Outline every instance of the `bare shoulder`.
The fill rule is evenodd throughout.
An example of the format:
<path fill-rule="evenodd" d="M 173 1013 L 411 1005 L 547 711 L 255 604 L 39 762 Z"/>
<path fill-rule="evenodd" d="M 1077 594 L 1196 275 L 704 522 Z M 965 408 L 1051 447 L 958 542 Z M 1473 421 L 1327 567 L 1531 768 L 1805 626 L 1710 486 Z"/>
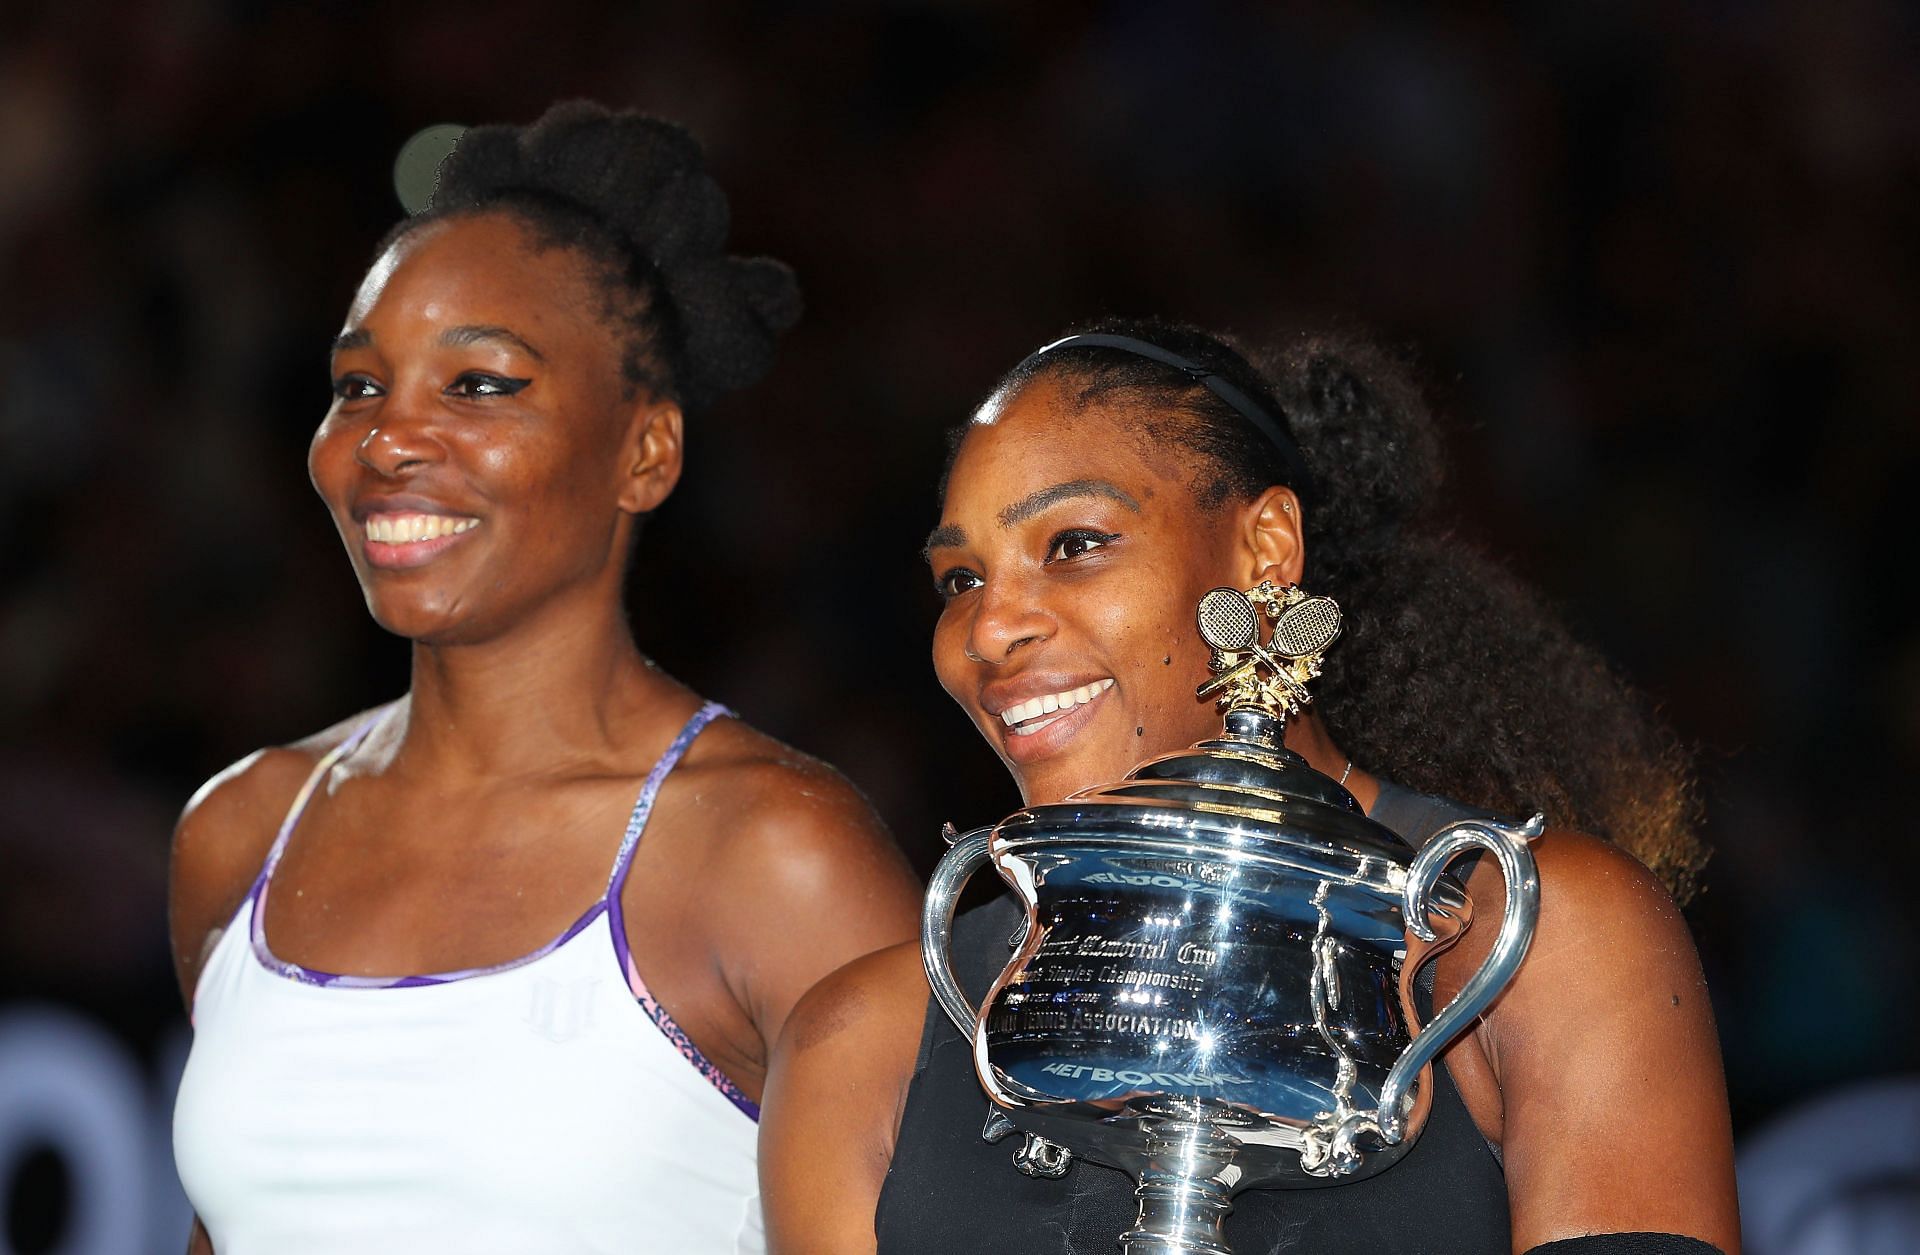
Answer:
<path fill-rule="evenodd" d="M 1568 829 L 1550 829 L 1532 845 L 1540 883 L 1540 912 L 1532 941 L 1519 972 L 1495 1006 L 1481 1035 L 1492 1054 L 1503 1047 L 1509 1052 L 1553 1026 L 1584 1020 L 1589 1031 L 1600 1025 L 1585 1015 L 1568 1015 L 1584 1001 L 1587 1014 L 1601 1009 L 1601 999 L 1611 1003 L 1657 998 L 1670 1008 L 1692 1001 L 1704 1005 L 1704 986 L 1691 936 L 1681 912 L 1656 877 L 1632 855 L 1599 838 Z M 1489 952 L 1499 928 L 1505 889 L 1498 863 L 1482 858 L 1468 882 L 1476 922 L 1456 950 L 1441 959 L 1441 983 L 1456 989 Z"/>
<path fill-rule="evenodd" d="M 1540 920 L 1528 962 L 1538 970 L 1576 966 L 1596 972 L 1623 966 L 1639 968 L 1663 962 L 1677 963 L 1697 975 L 1698 965 L 1689 930 L 1679 909 L 1655 875 L 1629 853 L 1599 838 L 1566 829 L 1550 829 L 1534 846 L 1541 887 Z M 1497 913 L 1497 868 L 1481 867 L 1474 888 Z M 1482 876 L 1490 871 L 1496 884 L 1485 886 L 1494 892 L 1481 895 Z"/>
<path fill-rule="evenodd" d="M 682 788 L 686 806 L 717 821 L 710 830 L 722 843 L 715 853 L 730 865 L 748 864 L 759 881 L 804 889 L 877 872 L 882 881 L 908 886 L 914 883 L 903 856 L 873 807 L 851 782 L 830 766 L 734 719 L 716 723 L 687 760 Z"/>
<path fill-rule="evenodd" d="M 1633 855 L 1610 842 L 1583 832 L 1564 828 L 1550 828 L 1532 847 L 1542 875 L 1543 892 L 1550 883 L 1558 886 L 1563 893 L 1578 893 L 1582 898 L 1605 897 L 1613 906 L 1629 900 L 1643 901 L 1648 907 L 1671 912 L 1678 918 L 1670 896 L 1651 871 Z"/>
<path fill-rule="evenodd" d="M 907 861 L 866 799 L 839 772 L 750 728 L 730 719 L 696 742 L 672 802 L 671 820 L 687 870 L 705 891 L 700 918 L 691 925 L 705 933 L 734 997 L 756 1027 L 763 1049 L 771 1049 L 793 1008 L 807 989 L 845 963 L 916 935 L 921 888 Z"/>
<path fill-rule="evenodd" d="M 1573 830 L 1549 829 L 1532 847 L 1540 882 L 1540 909 L 1532 939 L 1519 970 L 1472 1033 L 1448 1053 L 1449 1066 L 1482 1132 L 1499 1142 L 1514 1103 L 1516 1082 L 1536 1068 L 1548 1068 L 1569 1049 L 1627 1054 L 1645 1049 L 1632 1035 L 1677 1009 L 1685 1009 L 1689 1037 L 1699 1036 L 1698 1018 L 1708 1013 L 1703 977 L 1684 918 L 1662 885 L 1636 858 L 1605 841 Z M 1506 885 L 1496 860 L 1481 859 L 1467 882 L 1475 920 L 1459 944 L 1441 955 L 1436 965 L 1436 1000 L 1453 997 L 1486 959 L 1500 931 Z"/>
<path fill-rule="evenodd" d="M 363 712 L 298 742 L 258 750 L 217 773 L 192 795 L 174 829 L 169 878 L 170 924 L 176 970 L 188 1002 L 211 939 L 226 925 L 253 881 L 293 800 L 320 760 L 349 736 L 372 712 Z"/>

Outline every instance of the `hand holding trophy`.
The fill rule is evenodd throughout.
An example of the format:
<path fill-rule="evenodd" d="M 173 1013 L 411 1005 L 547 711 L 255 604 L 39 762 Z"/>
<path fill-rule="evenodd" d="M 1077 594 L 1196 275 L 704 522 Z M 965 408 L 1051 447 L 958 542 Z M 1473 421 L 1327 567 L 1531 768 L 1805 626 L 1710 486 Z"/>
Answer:
<path fill-rule="evenodd" d="M 1199 631 L 1215 655 L 1198 697 L 1214 697 L 1225 717 L 1222 736 L 1141 764 L 1119 782 L 1025 809 L 957 841 L 936 870 L 926 900 L 921 941 L 927 973 L 940 1006 L 971 1039 L 978 1076 L 995 1109 L 988 1136 L 1026 1132 L 1020 1167 L 1037 1175 L 1063 1172 L 1068 1151 L 1129 1173 L 1137 1181 L 1138 1220 L 1119 1242 L 1130 1255 L 1232 1255 L 1220 1227 L 1239 1189 L 1333 1185 L 1383 1172 L 1410 1148 L 1427 1118 L 1432 1059 L 1488 1006 L 1521 965 L 1538 913 L 1538 883 L 1528 843 L 1545 828 L 1541 815 L 1520 826 L 1468 820 L 1442 830 L 1418 853 L 1365 815 L 1350 793 L 1283 746 L 1285 720 L 1312 700 L 1307 688 L 1341 629 L 1340 609 L 1331 599 L 1265 583 L 1251 590 L 1214 589 L 1199 603 Z M 1425 1026 L 1416 1024 L 1411 989 L 1419 966 L 1470 926 L 1470 902 L 1445 867 L 1468 848 L 1491 852 L 1506 878 L 1505 912 L 1492 952 L 1459 994 Z M 948 959 L 954 904 L 967 878 L 989 860 L 1022 898 L 1028 917 L 1011 959 L 977 1011 L 958 988 Z"/>

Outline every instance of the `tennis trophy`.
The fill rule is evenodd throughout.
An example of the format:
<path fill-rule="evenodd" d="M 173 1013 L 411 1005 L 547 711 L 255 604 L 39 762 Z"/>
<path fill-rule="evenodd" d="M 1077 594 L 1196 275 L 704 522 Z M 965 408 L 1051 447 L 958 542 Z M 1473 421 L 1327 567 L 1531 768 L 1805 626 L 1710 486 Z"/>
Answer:
<path fill-rule="evenodd" d="M 1265 583 L 1252 590 L 1214 589 L 1199 604 L 1199 625 L 1214 673 L 1195 696 L 1215 699 L 1225 718 L 1221 736 L 1140 764 L 1121 781 L 1021 811 L 955 840 L 930 883 L 922 922 L 923 959 L 936 1000 L 971 1042 L 977 1074 L 993 1106 L 986 1135 L 1025 1134 L 1016 1163 L 1032 1175 L 1059 1175 L 1075 1155 L 1125 1171 L 1137 1182 L 1138 1220 L 1118 1241 L 1128 1255 L 1232 1255 L 1221 1226 L 1240 1189 L 1329 1186 L 1378 1174 L 1399 1160 L 1421 1132 L 1431 1101 L 1431 1062 L 1489 1005 L 1521 965 L 1538 917 L 1538 881 L 1529 844 L 1545 827 L 1541 815 L 1520 826 L 1474 820 L 1449 825 L 1416 851 L 1366 815 L 1350 793 L 1283 746 L 1284 721 L 1311 700 L 1307 688 L 1342 626 L 1334 601 Z M 956 982 L 949 957 L 954 904 L 967 878 L 989 861 L 1018 894 L 1028 913 L 1009 962 L 976 1010 Z M 1471 922 L 1469 899 L 1447 865 L 1469 849 L 1489 852 L 1505 877 L 1504 913 L 1492 951 L 1458 994 L 1422 1027 L 1411 993 L 1419 966 L 1460 937 Z"/>

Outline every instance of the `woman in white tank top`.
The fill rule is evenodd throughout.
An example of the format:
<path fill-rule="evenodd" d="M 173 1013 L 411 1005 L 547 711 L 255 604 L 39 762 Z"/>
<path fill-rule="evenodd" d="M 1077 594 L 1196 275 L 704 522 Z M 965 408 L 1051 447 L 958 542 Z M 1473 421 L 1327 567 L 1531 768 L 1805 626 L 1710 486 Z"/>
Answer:
<path fill-rule="evenodd" d="M 397 228 L 358 291 L 333 351 L 334 403 L 315 436 L 309 465 L 377 621 L 413 643 L 408 694 L 299 743 L 254 754 L 208 783 L 189 805 L 174 839 L 173 944 L 196 1035 L 175 1115 L 176 1158 L 198 1216 L 192 1250 L 246 1252 L 736 1252 L 762 1249 L 753 1146 L 766 1058 L 791 1007 L 816 979 L 852 957 L 912 935 L 919 887 L 865 803 L 832 771 L 754 732 L 659 671 L 635 647 L 620 606 L 629 541 L 679 478 L 683 414 L 761 374 L 799 302 L 784 266 L 723 256 L 726 206 L 689 135 L 667 123 L 573 104 L 528 127 L 469 130 L 442 169 L 432 208 Z"/>

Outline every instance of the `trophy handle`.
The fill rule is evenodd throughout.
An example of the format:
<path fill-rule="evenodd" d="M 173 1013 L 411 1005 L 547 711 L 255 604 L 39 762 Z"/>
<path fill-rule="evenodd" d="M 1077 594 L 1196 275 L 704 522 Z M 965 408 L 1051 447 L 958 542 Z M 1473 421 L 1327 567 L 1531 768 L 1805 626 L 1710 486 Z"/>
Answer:
<path fill-rule="evenodd" d="M 934 997 L 945 1013 L 963 1034 L 972 1037 L 978 1014 L 962 990 L 953 972 L 950 951 L 955 904 L 965 884 L 990 855 L 991 825 L 975 829 L 957 840 L 937 865 L 929 883 L 922 915 L 921 945 L 924 968 Z"/>
<path fill-rule="evenodd" d="M 1485 962 L 1444 1009 L 1421 1028 L 1388 1075 L 1381 1091 L 1377 1117 L 1380 1134 L 1391 1145 L 1405 1136 L 1406 1109 L 1410 1106 L 1410 1089 L 1416 1077 L 1466 1025 L 1483 1013 L 1516 973 L 1532 940 L 1539 910 L 1539 880 L 1529 843 L 1545 830 L 1545 815 L 1537 814 L 1520 826 L 1477 820 L 1460 821 L 1445 828 L 1426 844 L 1409 868 L 1402 909 L 1408 930 L 1424 942 L 1437 940 L 1427 921 L 1432 889 L 1447 863 L 1474 846 L 1491 852 L 1499 862 L 1505 881 L 1504 913 L 1500 932 Z"/>

